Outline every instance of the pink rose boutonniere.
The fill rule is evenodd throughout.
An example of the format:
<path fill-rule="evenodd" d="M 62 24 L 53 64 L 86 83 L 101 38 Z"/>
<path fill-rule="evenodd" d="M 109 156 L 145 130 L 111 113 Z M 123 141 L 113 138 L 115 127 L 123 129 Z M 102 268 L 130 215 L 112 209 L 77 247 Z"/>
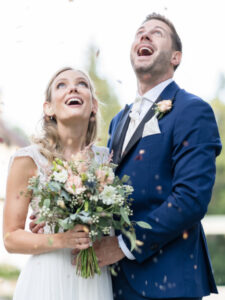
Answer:
<path fill-rule="evenodd" d="M 167 113 L 172 109 L 172 100 L 163 100 L 157 103 L 156 104 L 155 111 L 157 114 L 158 119 L 160 119 Z"/>

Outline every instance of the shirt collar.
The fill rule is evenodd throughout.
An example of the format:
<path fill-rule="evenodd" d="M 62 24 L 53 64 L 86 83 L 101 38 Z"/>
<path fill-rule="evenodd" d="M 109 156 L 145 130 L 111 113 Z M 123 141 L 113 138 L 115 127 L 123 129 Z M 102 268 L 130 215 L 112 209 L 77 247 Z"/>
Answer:
<path fill-rule="evenodd" d="M 156 100 L 162 92 L 173 80 L 172 78 L 171 78 L 164 81 L 157 85 L 153 88 L 146 92 L 142 97 L 142 99 L 145 99 L 151 102 L 155 102 Z M 137 91 L 137 96 L 141 97 L 140 96 L 139 93 Z"/>

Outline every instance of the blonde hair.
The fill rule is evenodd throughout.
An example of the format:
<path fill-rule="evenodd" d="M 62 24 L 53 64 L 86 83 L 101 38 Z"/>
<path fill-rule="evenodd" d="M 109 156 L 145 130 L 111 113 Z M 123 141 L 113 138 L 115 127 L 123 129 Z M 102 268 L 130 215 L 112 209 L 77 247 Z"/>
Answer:
<path fill-rule="evenodd" d="M 62 157 L 62 148 L 60 143 L 60 139 L 57 128 L 57 122 L 55 118 L 44 115 L 42 119 L 42 128 L 43 134 L 41 137 L 37 137 L 33 139 L 36 144 L 39 144 L 40 148 L 40 152 L 50 161 L 53 161 L 57 157 Z M 65 67 L 56 72 L 49 82 L 46 89 L 45 96 L 45 102 L 51 102 L 51 88 L 54 80 L 62 73 L 66 71 L 73 70 L 82 73 L 88 80 L 92 96 L 92 99 L 97 99 L 95 92 L 94 86 L 91 80 L 88 75 L 84 71 L 76 70 L 70 67 Z M 97 115 L 92 112 L 90 116 L 86 137 L 85 146 L 89 145 L 95 141 L 97 135 L 98 121 Z"/>

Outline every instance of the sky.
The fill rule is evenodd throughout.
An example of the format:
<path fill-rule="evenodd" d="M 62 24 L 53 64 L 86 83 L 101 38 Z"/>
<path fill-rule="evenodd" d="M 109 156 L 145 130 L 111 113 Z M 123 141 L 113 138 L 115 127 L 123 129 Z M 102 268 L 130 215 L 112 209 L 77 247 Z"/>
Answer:
<path fill-rule="evenodd" d="M 51 76 L 61 67 L 68 66 L 84 69 L 87 62 L 87 49 L 90 44 L 95 44 L 99 51 L 98 60 L 99 72 L 102 77 L 108 78 L 122 105 L 133 102 L 136 92 L 136 80 L 129 60 L 130 47 L 137 29 L 148 14 L 154 11 L 163 14 L 173 22 L 183 42 L 183 56 L 181 64 L 175 73 L 175 80 L 182 87 L 208 101 L 213 98 L 218 86 L 218 78 L 220 73 L 225 73 L 225 49 L 224 34 L 225 22 L 224 13 L 225 5 L 224 0 L 121 0 L 28 0 L 0 0 L 0 87 L 3 115 L 4 120 L 9 124 L 20 127 L 29 135 L 36 132 L 42 113 L 42 106 L 44 99 L 44 91 Z"/>

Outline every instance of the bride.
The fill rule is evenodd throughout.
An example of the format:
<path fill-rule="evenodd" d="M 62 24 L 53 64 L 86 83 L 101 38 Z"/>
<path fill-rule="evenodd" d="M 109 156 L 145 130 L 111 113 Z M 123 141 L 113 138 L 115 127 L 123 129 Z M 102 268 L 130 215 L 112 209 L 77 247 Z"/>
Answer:
<path fill-rule="evenodd" d="M 8 252 L 15 253 L 32 254 L 25 267 L 20 274 L 13 299 L 18 300 L 94 300 L 112 300 L 111 278 L 107 267 L 102 268 L 101 275 L 95 275 L 94 278 L 85 279 L 76 275 L 75 267 L 71 263 L 71 249 L 79 250 L 88 248 L 90 244 L 87 229 L 82 225 L 78 225 L 72 230 L 66 232 L 52 233 L 46 224 L 43 235 L 25 231 L 25 224 L 29 206 L 33 209 L 34 213 L 38 215 L 38 199 L 33 198 L 27 191 L 28 182 L 30 178 L 38 174 L 43 181 L 45 178 L 49 163 L 56 157 L 62 157 L 67 160 L 93 142 L 96 136 L 97 121 L 96 116 L 98 106 L 92 83 L 87 75 L 81 71 L 70 68 L 64 68 L 56 73 L 49 83 L 46 92 L 46 98 L 43 107 L 44 111 L 43 128 L 44 135 L 36 140 L 32 145 L 18 150 L 11 159 L 8 178 L 4 211 L 4 243 Z M 92 145 L 96 160 L 102 160 L 108 156 L 107 148 Z"/>

